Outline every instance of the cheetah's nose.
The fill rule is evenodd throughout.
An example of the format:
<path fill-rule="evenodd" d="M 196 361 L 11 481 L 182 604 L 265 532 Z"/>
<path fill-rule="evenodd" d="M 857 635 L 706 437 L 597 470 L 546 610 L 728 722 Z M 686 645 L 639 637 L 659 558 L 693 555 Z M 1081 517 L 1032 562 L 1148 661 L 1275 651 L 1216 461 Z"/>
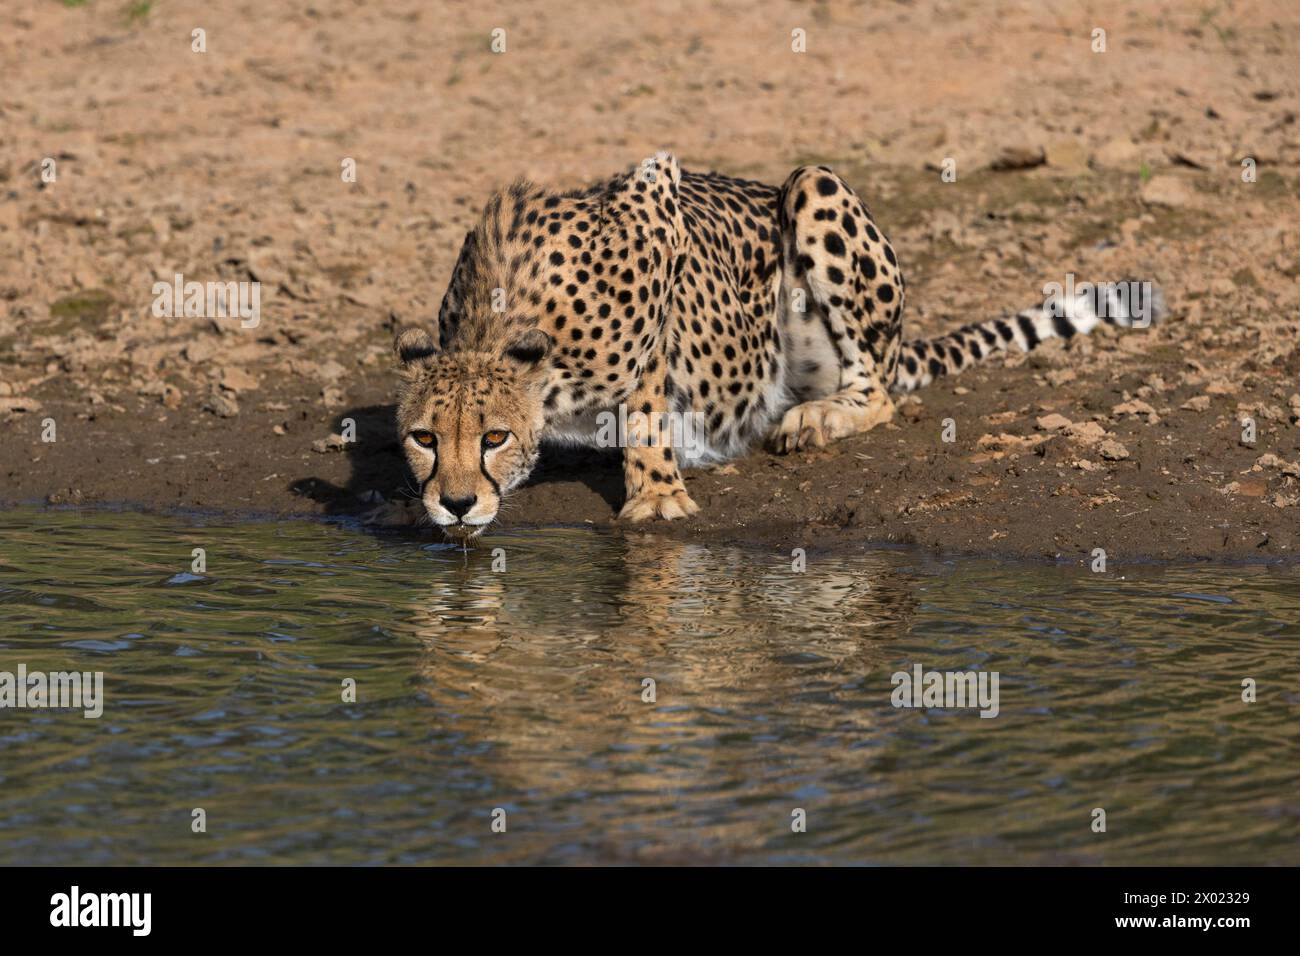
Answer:
<path fill-rule="evenodd" d="M 472 495 L 454 499 L 444 495 L 439 498 L 439 503 L 459 520 L 463 520 L 465 516 L 476 503 L 477 499 L 476 495 Z"/>

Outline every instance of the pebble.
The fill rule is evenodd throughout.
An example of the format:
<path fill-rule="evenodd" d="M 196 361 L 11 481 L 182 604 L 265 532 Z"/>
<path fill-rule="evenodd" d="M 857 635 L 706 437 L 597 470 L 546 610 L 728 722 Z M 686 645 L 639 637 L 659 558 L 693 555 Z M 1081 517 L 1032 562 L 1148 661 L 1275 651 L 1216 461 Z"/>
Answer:
<path fill-rule="evenodd" d="M 1130 139 L 1117 137 L 1108 141 L 1093 153 L 1092 160 L 1095 165 L 1111 169 L 1117 169 L 1132 172 L 1136 171 L 1139 163 L 1140 153 L 1139 149 Z"/>
<path fill-rule="evenodd" d="M 1047 160 L 1046 152 L 1043 147 L 1032 147 L 1024 145 L 1004 146 L 990 165 L 991 169 L 1001 171 L 1019 170 L 1032 168 L 1045 164 Z"/>
<path fill-rule="evenodd" d="M 1129 458 L 1130 454 L 1127 448 L 1121 443 L 1113 439 L 1109 439 L 1102 442 L 1099 447 L 1099 452 L 1104 459 L 1111 461 L 1119 461 Z"/>
<path fill-rule="evenodd" d="M 1073 424 L 1069 419 L 1064 416 L 1057 413 L 1052 413 L 1041 417 L 1036 420 L 1036 424 L 1039 429 L 1046 431 L 1057 431 L 1068 428 Z"/>
<path fill-rule="evenodd" d="M 1066 435 L 1073 440 L 1088 444 L 1093 444 L 1104 439 L 1106 434 L 1105 429 L 1097 423 L 1089 421 L 1090 422 L 1074 423 L 1068 426 L 1065 430 Z"/>
<path fill-rule="evenodd" d="M 221 385 L 223 389 L 235 392 L 249 391 L 257 389 L 259 385 L 258 379 L 242 368 L 234 367 L 228 367 L 223 370 L 221 377 Z"/>
<path fill-rule="evenodd" d="M 233 394 L 215 387 L 204 405 L 204 410 L 209 411 L 223 418 L 233 417 L 239 414 L 240 408 Z"/>
<path fill-rule="evenodd" d="M 338 433 L 333 433 L 328 438 L 316 440 L 312 444 L 312 450 L 317 453 L 327 453 L 339 451 L 343 449 L 346 443 L 342 435 Z"/>
<path fill-rule="evenodd" d="M 1140 193 L 1141 200 L 1148 205 L 1156 205 L 1174 208 L 1178 208 L 1196 205 L 1197 201 L 1195 191 L 1184 179 L 1170 175 L 1157 175 L 1142 186 Z"/>

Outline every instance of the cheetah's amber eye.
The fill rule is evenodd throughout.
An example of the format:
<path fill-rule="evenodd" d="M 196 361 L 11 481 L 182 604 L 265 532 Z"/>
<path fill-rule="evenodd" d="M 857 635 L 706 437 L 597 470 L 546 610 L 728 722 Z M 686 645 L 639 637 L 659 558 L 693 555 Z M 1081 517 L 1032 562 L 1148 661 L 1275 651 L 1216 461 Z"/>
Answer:
<path fill-rule="evenodd" d="M 483 435 L 482 442 L 484 449 L 490 449 L 497 448 L 504 444 L 510 435 L 510 432 L 505 430 L 493 430 L 487 432 Z"/>
<path fill-rule="evenodd" d="M 421 447 L 432 448 L 435 443 L 435 436 L 431 432 L 424 430 L 411 431 L 411 436 Z"/>

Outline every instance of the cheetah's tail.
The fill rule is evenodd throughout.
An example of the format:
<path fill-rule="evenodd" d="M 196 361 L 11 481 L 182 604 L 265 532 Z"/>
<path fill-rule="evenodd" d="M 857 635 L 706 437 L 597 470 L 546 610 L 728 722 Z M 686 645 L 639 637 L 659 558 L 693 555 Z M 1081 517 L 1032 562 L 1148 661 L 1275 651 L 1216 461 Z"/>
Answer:
<path fill-rule="evenodd" d="M 1057 337 L 1068 339 L 1078 334 L 1086 334 L 1102 321 L 1118 326 L 1143 328 L 1162 319 L 1166 311 L 1164 296 L 1153 282 L 1127 281 L 1079 287 L 1072 297 L 1060 296 L 1012 316 L 968 324 L 943 335 L 903 343 L 893 386 L 894 391 L 909 392 L 926 386 L 938 376 L 956 374 L 992 355 L 1007 350 L 1012 343 L 1029 352 L 1046 339 Z"/>

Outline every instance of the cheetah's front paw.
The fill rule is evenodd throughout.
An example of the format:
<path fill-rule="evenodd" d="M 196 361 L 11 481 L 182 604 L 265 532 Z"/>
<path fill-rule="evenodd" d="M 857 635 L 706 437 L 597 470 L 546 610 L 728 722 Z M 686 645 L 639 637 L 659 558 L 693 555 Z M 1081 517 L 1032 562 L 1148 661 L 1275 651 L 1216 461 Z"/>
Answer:
<path fill-rule="evenodd" d="M 696 514 L 700 509 L 683 487 L 671 490 L 644 489 L 628 500 L 620 511 L 619 518 L 634 522 L 644 521 L 655 517 L 671 520 Z"/>

